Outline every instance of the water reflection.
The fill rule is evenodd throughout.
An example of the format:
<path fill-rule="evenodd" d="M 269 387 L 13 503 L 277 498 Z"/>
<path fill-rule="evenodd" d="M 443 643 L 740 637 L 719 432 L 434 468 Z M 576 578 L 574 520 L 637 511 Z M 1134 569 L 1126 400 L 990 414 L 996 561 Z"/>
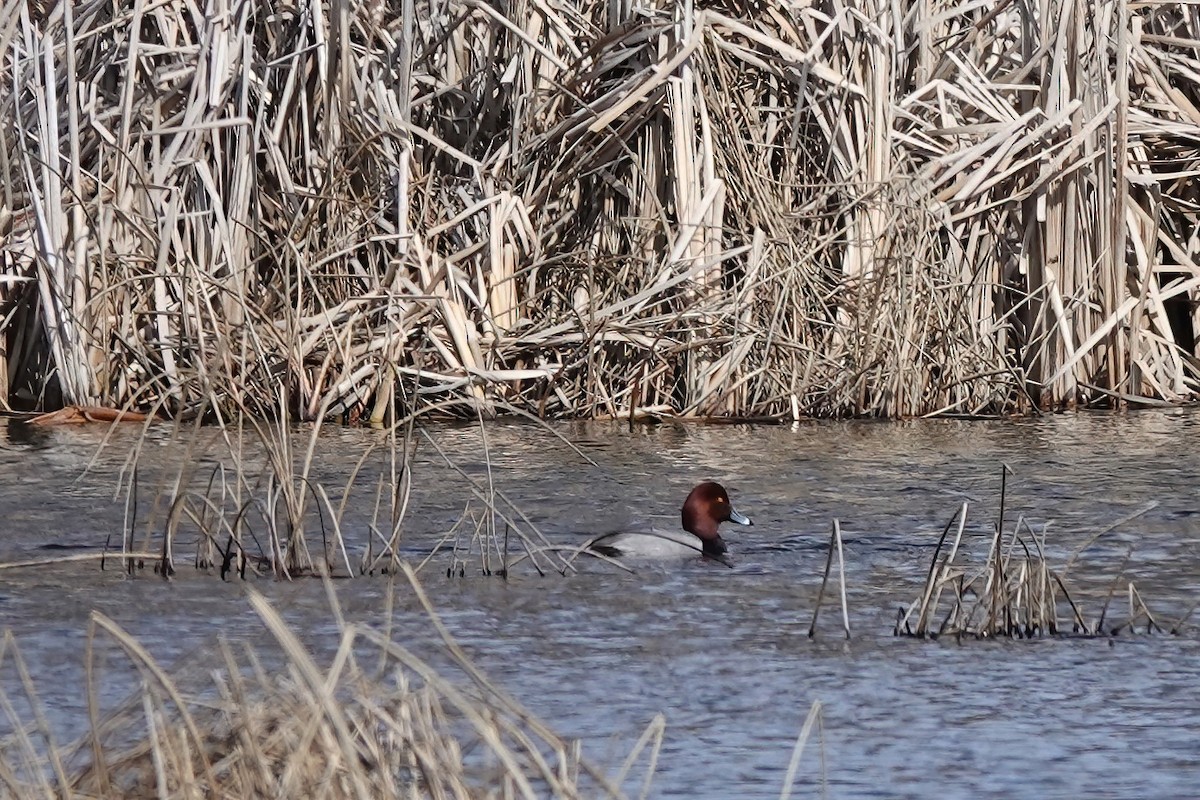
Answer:
<path fill-rule="evenodd" d="M 678 505 L 694 482 L 720 480 L 756 525 L 727 532 L 737 570 L 697 560 L 642 566 L 632 576 L 589 562 L 574 576 L 445 577 L 445 555 L 435 558 L 425 580 L 448 625 L 490 675 L 568 735 L 584 737 L 594 755 L 615 767 L 635 734 L 661 709 L 669 725 L 653 796 L 777 798 L 792 744 L 812 700 L 824 702 L 827 779 L 833 797 L 1189 796 L 1200 782 L 1194 751 L 1200 728 L 1194 689 L 1200 676 L 1200 636 L 957 644 L 911 642 L 889 636 L 895 613 L 921 583 L 938 533 L 964 500 L 972 506 L 966 546 L 981 560 L 997 514 L 1001 463 L 1010 467 L 1007 519 L 1023 515 L 1043 529 L 1051 560 L 1065 560 L 1098 531 L 1150 504 L 1158 504 L 1102 536 L 1076 569 L 1083 603 L 1098 608 L 1122 564 L 1160 617 L 1182 616 L 1200 592 L 1200 519 L 1193 485 L 1200 463 L 1194 446 L 1200 414 L 1190 410 L 1132 414 L 1093 414 L 1034 420 L 810 423 L 796 427 L 563 425 L 557 430 L 582 448 L 595 467 L 559 439 L 527 423 L 489 425 L 486 454 L 475 426 L 447 426 L 432 433 L 456 466 L 507 493 L 552 541 L 570 543 L 604 530 L 678 525 Z M 8 573 L 0 593 L 0 619 L 16 631 L 57 726 L 72 732 L 82 724 L 82 642 L 90 609 L 99 608 L 135 633 L 162 659 L 203 659 L 216 635 L 259 642 L 263 634 L 244 600 L 245 586 L 183 571 L 172 583 L 73 565 Z M 133 431 L 123 432 L 80 480 L 105 432 L 71 427 L 33 434 L 0 423 L 0 501 L 5 509 L 3 560 L 97 545 L 124 525 L 118 492 Z M 404 534 L 407 553 L 424 553 L 459 518 L 468 499 L 462 479 L 427 445 L 418 449 L 412 506 Z M 832 517 L 840 518 L 845 538 L 853 640 L 842 641 L 836 613 L 826 608 L 817 640 L 806 638 Z M 329 609 L 317 582 L 257 583 L 317 649 L 332 647 Z M 377 432 L 338 429 L 322 435 L 316 477 L 338 494 Z M 153 434 L 142 455 L 139 478 L 144 498 L 172 484 L 182 452 L 164 431 Z M 359 475 L 345 527 L 353 547 L 364 543 L 376 476 L 387 467 L 388 450 L 379 448 Z M 368 622 L 377 619 L 391 585 L 377 578 L 338 584 L 348 616 Z M 400 591 L 397 635 L 419 652 L 435 650 L 431 632 L 406 592 Z M 203 476 L 228 459 L 216 442 L 193 458 Z M 816 745 L 805 756 L 804 791 L 821 786 Z"/>

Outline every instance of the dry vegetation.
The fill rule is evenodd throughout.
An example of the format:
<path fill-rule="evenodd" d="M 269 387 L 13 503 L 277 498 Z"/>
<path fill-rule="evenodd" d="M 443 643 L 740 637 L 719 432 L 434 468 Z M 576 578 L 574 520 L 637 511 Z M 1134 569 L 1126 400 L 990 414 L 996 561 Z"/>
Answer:
<path fill-rule="evenodd" d="M 36 691 L 10 635 L 0 646 L 0 669 L 16 678 L 17 694 L 0 693 L 0 707 L 13 733 L 0 749 L 0 796 L 80 798 L 101 797 L 212 798 L 298 797 L 315 798 L 579 798 L 624 797 L 620 786 L 628 779 L 648 789 L 664 731 L 663 719 L 655 716 L 619 771 L 607 776 L 582 757 L 578 742 L 566 741 L 484 677 L 460 650 L 430 608 L 431 621 L 443 638 L 454 668 L 436 668 L 392 640 L 386 619 L 380 628 L 351 624 L 338 616 L 340 635 L 331 662 L 323 665 L 261 596 L 251 595 L 252 605 L 282 650 L 284 669 L 274 665 L 279 658 L 249 647 L 223 646 L 224 667 L 207 676 L 161 666 L 134 638 L 101 614 L 94 615 L 88 654 L 90 731 L 74 744 L 58 746 L 41 711 Z M 98 710 L 112 700 L 104 682 L 120 668 L 99 654 L 115 648 L 125 654 L 141 688 L 108 714 Z M 17 708 L 35 709 L 27 715 L 17 714 Z"/>
<path fill-rule="evenodd" d="M 201 427 L 198 422 L 176 425 L 169 440 L 179 449 L 169 472 L 162 473 L 147 492 L 141 488 L 141 458 L 150 438 L 145 432 L 134 440 L 120 469 L 117 492 L 125 502 L 124 530 L 107 536 L 103 552 L 82 557 L 101 560 L 101 569 L 115 563 L 131 574 L 148 567 L 168 578 L 185 562 L 223 577 L 269 576 L 277 578 L 395 574 L 400 568 L 413 482 L 413 457 L 418 447 L 442 462 L 451 476 L 441 478 L 444 492 L 462 499 L 461 513 L 416 566 L 418 572 L 430 565 L 449 573 L 507 577 L 511 568 L 542 575 L 575 573 L 580 559 L 599 559 L 620 570 L 630 568 L 589 548 L 592 541 L 552 542 L 492 477 L 485 425 L 480 421 L 486 476 L 476 477 L 454 462 L 430 432 L 408 414 L 404 424 L 365 432 L 351 468 L 339 484 L 323 476 L 319 447 L 330 445 L 320 420 L 299 430 L 291 424 L 286 408 L 273 421 L 241 415 L 220 426 Z M 79 555 L 0 564 L 0 570 L 81 559 Z M 590 464 L 597 465 L 547 423 L 541 427 Z"/>
<path fill-rule="evenodd" d="M 441 641 L 445 665 L 436 666 L 395 641 L 390 607 L 374 625 L 351 623 L 344 618 L 330 582 L 326 583 L 338 632 L 329 663 L 316 656 L 263 597 L 251 591 L 250 602 L 279 651 L 222 643 L 220 669 L 164 668 L 138 641 L 105 615 L 94 613 L 86 652 L 88 727 L 81 739 L 65 745 L 58 742 L 46 717 L 36 687 L 10 632 L 0 642 L 0 797 L 123 798 L 345 798 L 422 798 L 464 800 L 468 798 L 614 798 L 649 797 L 665 731 L 665 718 L 655 714 L 620 766 L 607 773 L 583 756 L 581 742 L 564 739 L 486 677 L 466 655 L 437 616 L 411 568 L 402 570 Z M 783 781 L 781 800 L 791 796 L 806 746 L 816 730 L 820 740 L 821 705 L 814 702 L 798 736 Z M 116 677 L 139 688 L 113 708 L 110 682 Z"/>
<path fill-rule="evenodd" d="M 1184 628 L 1195 607 L 1173 623 L 1159 624 L 1133 582 L 1118 572 L 1098 608 L 1088 609 L 1072 595 L 1068 575 L 1084 550 L 1114 528 L 1154 507 L 1153 503 L 1090 537 L 1062 567 L 1053 567 L 1045 552 L 1046 528 L 1036 532 L 1023 516 L 1017 519 L 1010 532 L 1005 533 L 1005 490 L 1002 484 L 999 519 L 992 534 L 985 563 L 974 568 L 959 557 L 968 513 L 968 503 L 948 522 L 936 546 L 922 590 L 909 606 L 898 611 L 894 635 L 936 639 L 942 636 L 978 638 L 1035 638 L 1064 635 L 1115 636 L 1125 632 L 1136 633 L 1141 624 L 1145 633 L 1177 633 Z M 1123 596 L 1127 602 L 1127 613 L 1122 615 L 1119 601 L 1113 609 L 1113 601 Z"/>
<path fill-rule="evenodd" d="M 241 408 L 265 414 L 283 399 L 296 415 L 386 420 L 398 405 L 472 413 L 518 408 L 544 416 L 928 414 L 1004 411 L 1092 402 L 1187 399 L 1195 386 L 1196 181 L 1200 132 L 1200 21 L 1190 5 L 1046 0 L 1034 3 L 745 2 L 374 0 L 360 4 L 170 0 L 154 3 L 0 1 L 0 401 L 22 408 L 80 402 L 191 414 Z"/>

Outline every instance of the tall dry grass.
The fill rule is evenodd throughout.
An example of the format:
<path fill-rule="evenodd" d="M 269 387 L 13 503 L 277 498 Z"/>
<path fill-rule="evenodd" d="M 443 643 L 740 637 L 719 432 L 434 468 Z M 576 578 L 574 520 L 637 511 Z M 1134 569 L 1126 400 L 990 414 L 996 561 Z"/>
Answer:
<path fill-rule="evenodd" d="M 1067 0 L 986 3 L 852 1 L 829 3 L 414 0 L 316 3 L 207 1 L 38 3 L 0 0 L 0 310 L 0 400 L 20 406 L 89 402 L 193 412 L 215 408 L 273 409 L 282 397 L 296 415 L 387 420 L 398 406 L 489 413 L 513 407 L 545 416 L 926 414 L 997 412 L 1098 402 L 1181 401 L 1196 388 L 1197 194 L 1200 22 L 1189 5 Z"/>
<path fill-rule="evenodd" d="M 418 572 L 432 565 L 450 574 L 507 577 L 512 569 L 543 575 L 577 573 L 579 558 L 598 559 L 620 570 L 631 568 L 590 548 L 591 540 L 556 544 L 493 479 L 486 436 L 478 452 L 487 466 L 487 478 L 475 477 L 447 454 L 438 440 L 408 414 L 405 423 L 366 433 L 357 455 L 344 476 L 332 481 L 322 471 L 323 421 L 297 429 L 283 407 L 273 421 L 241 415 L 205 429 L 198 418 L 187 424 L 177 421 L 168 441 L 178 451 L 170 467 L 143 489 L 140 478 L 144 452 L 152 438 L 145 433 L 132 440 L 118 475 L 115 495 L 124 501 L 124 528 L 106 535 L 103 552 L 0 563 L 0 571 L 77 560 L 99 560 L 102 569 L 111 563 L 133 575 L 147 568 L 168 579 L 183 562 L 226 578 L 377 575 L 395 574 L 401 570 L 414 476 L 413 457 L 421 446 L 453 473 L 445 490 L 461 500 L 462 513 L 415 567 Z M 112 444 L 107 436 L 97 450 L 97 456 Z M 596 465 L 576 447 L 581 458 Z"/>
<path fill-rule="evenodd" d="M 72 743 L 59 743 L 46 719 L 37 688 L 10 633 L 0 643 L 0 667 L 4 675 L 0 706 L 8 734 L 0 751 L 0 795 L 13 797 L 238 798 L 273 797 L 346 798 L 625 797 L 620 784 L 637 775 L 648 789 L 664 731 L 663 717 L 656 715 L 619 770 L 607 775 L 583 756 L 580 743 L 564 739 L 481 673 L 451 638 L 414 581 L 415 588 L 443 642 L 448 665 L 437 667 L 392 639 L 390 616 L 377 626 L 346 622 L 334 598 L 333 615 L 337 625 L 336 650 L 330 659 L 318 658 L 264 598 L 252 593 L 251 604 L 281 652 L 273 654 L 254 646 L 221 645 L 222 666 L 208 673 L 162 666 L 137 639 L 99 612 L 93 615 L 86 658 L 89 718 L 85 734 Z M 129 680 L 131 671 L 137 691 L 115 706 L 106 680 Z"/>
<path fill-rule="evenodd" d="M 564 738 L 485 675 L 468 657 L 438 617 L 410 567 L 403 570 L 441 646 L 437 665 L 396 641 L 392 608 L 369 625 L 346 620 L 330 583 L 326 582 L 336 635 L 332 655 L 319 657 L 263 596 L 251 591 L 250 604 L 277 649 L 224 642 L 219 646 L 220 666 L 164 666 L 133 636 L 107 616 L 94 611 L 86 643 L 87 723 L 77 741 L 61 743 L 48 719 L 38 687 L 10 631 L 0 639 L 0 797 L 121 798 L 357 798 L 552 798 L 556 799 L 650 797 L 666 730 L 665 717 L 655 713 L 620 765 L 607 771 L 585 756 L 583 742 Z M 813 702 L 798 735 L 783 780 L 781 800 L 793 795 L 805 749 L 814 734 L 824 750 L 821 703 Z M 112 681 L 136 687 L 126 700 L 114 703 Z"/>

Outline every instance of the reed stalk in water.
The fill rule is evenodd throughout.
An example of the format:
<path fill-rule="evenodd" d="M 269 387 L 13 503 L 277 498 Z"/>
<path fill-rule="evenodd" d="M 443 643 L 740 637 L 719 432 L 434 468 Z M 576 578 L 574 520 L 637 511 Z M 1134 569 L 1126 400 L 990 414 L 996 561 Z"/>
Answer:
<path fill-rule="evenodd" d="M 76 402 L 186 414 L 273 413 L 282 395 L 293 419 L 398 420 L 400 386 L 412 383 L 411 403 L 465 416 L 518 409 L 543 417 L 756 416 L 978 414 L 1089 404 L 1179 402 L 1196 389 L 1197 218 L 1190 198 L 1196 170 L 1197 21 L 1183 7 L 1074 0 L 992 5 L 849 0 L 836 15 L 808 0 L 762 12 L 756 3 L 637 5 L 585 0 L 511 8 L 463 0 L 296 4 L 286 0 L 200 8 L 191 0 L 155 4 L 0 0 L 0 246 L 0 404 L 33 408 Z M 278 485 L 284 504 L 295 505 L 297 486 Z"/>
<path fill-rule="evenodd" d="M 846 639 L 850 639 L 850 631 L 848 605 L 846 590 L 843 552 L 840 521 L 835 519 L 832 524 L 831 534 L 828 546 L 827 560 L 824 570 L 822 581 L 814 607 L 812 620 L 808 630 L 808 635 L 810 639 L 815 637 L 818 617 L 836 552 L 838 568 L 838 575 L 843 624 L 843 628 Z"/>
<path fill-rule="evenodd" d="M 921 638 L 937 638 L 945 635 L 980 638 L 1030 638 L 1076 634 L 1092 636 L 1133 632 L 1140 621 L 1146 633 L 1163 631 L 1132 582 L 1122 580 L 1124 565 L 1118 570 L 1098 616 L 1090 620 L 1068 587 L 1066 576 L 1082 550 L 1077 551 L 1061 570 L 1052 567 L 1044 552 L 1045 530 L 1037 534 L 1021 516 L 1007 535 L 999 521 L 991 537 L 985 566 L 973 570 L 956 562 L 966 523 L 968 506 L 966 502 L 948 523 L 937 542 L 920 595 L 907 607 L 899 610 L 893 634 Z M 1117 624 L 1106 624 L 1109 606 L 1123 582 L 1128 599 L 1129 617 Z M 1008 469 L 1003 467 L 1000 520 L 1004 518 Z M 948 534 L 957 519 L 957 531 L 949 550 L 944 553 Z M 952 597 L 949 607 L 941 615 L 941 597 L 947 591 Z M 1084 548 L 1114 527 L 1117 523 L 1089 539 Z M 1124 518 L 1125 522 L 1148 509 L 1150 505 Z"/>

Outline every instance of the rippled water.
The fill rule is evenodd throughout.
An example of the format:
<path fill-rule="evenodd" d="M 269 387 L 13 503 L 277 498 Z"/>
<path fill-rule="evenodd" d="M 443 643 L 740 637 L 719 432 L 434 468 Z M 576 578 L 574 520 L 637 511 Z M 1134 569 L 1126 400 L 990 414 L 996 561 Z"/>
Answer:
<path fill-rule="evenodd" d="M 585 739 L 585 752 L 613 769 L 654 712 L 664 712 L 668 726 L 653 797 L 778 798 L 795 737 L 813 700 L 824 705 L 824 746 L 806 750 L 797 796 L 811 796 L 825 784 L 831 797 L 1191 797 L 1199 785 L 1200 635 L 989 642 L 919 642 L 890 636 L 897 608 L 916 596 L 941 528 L 965 499 L 972 504 L 966 547 L 980 561 L 997 511 L 1001 463 L 1010 466 L 1008 520 L 1022 513 L 1038 528 L 1046 523 L 1049 557 L 1060 564 L 1098 531 L 1156 502 L 1091 545 L 1072 574 L 1078 598 L 1093 618 L 1122 566 L 1160 618 L 1178 618 L 1200 597 L 1200 520 L 1196 492 L 1200 412 L 1186 410 L 990 422 L 816 423 L 787 427 L 578 425 L 555 428 L 597 463 L 595 467 L 541 428 L 497 423 L 485 429 L 493 479 L 554 542 L 578 542 L 595 532 L 677 524 L 679 502 L 696 480 L 719 479 L 756 526 L 726 531 L 736 569 L 696 559 L 640 567 L 628 575 L 594 563 L 570 578 L 519 573 L 507 581 L 479 575 L 477 557 L 468 557 L 466 578 L 445 578 L 449 554 L 435 556 L 424 580 L 447 623 L 484 671 L 566 735 Z M 82 651 L 89 611 L 99 608 L 133 632 L 162 660 L 207 658 L 217 636 L 253 640 L 263 637 L 238 581 L 224 582 L 184 567 L 169 584 L 148 574 L 129 580 L 89 563 L 0 573 L 0 622 L 14 630 L 57 727 L 67 734 L 83 726 Z M 0 561 L 89 552 L 122 529 L 122 505 L 111 498 L 132 433 L 121 433 L 85 478 L 79 478 L 104 432 L 75 428 L 38 432 L 0 423 L 0 505 L 5 509 Z M 418 451 L 416 486 L 405 541 L 410 555 L 426 552 L 458 519 L 468 499 L 462 481 L 425 445 Z M 806 637 L 834 516 L 843 524 L 852 639 L 844 642 L 834 606 L 824 607 L 817 640 Z M 255 581 L 317 648 L 332 634 L 323 590 L 317 581 L 282 583 Z M 334 490 L 346 479 L 374 432 L 336 429 L 321 438 L 319 478 Z M 455 464 L 484 481 L 487 465 L 478 428 L 442 427 L 431 433 Z M 181 450 L 163 432 L 146 444 L 140 478 L 145 516 L 154 487 L 171 481 Z M 349 616 L 369 620 L 379 614 L 390 585 L 382 578 L 338 582 Z M 398 635 L 415 648 L 433 648 L 429 626 L 401 596 Z M 360 544 L 371 510 L 364 500 L 348 514 L 347 539 Z M 373 487 L 381 463 L 371 460 L 358 482 Z"/>

